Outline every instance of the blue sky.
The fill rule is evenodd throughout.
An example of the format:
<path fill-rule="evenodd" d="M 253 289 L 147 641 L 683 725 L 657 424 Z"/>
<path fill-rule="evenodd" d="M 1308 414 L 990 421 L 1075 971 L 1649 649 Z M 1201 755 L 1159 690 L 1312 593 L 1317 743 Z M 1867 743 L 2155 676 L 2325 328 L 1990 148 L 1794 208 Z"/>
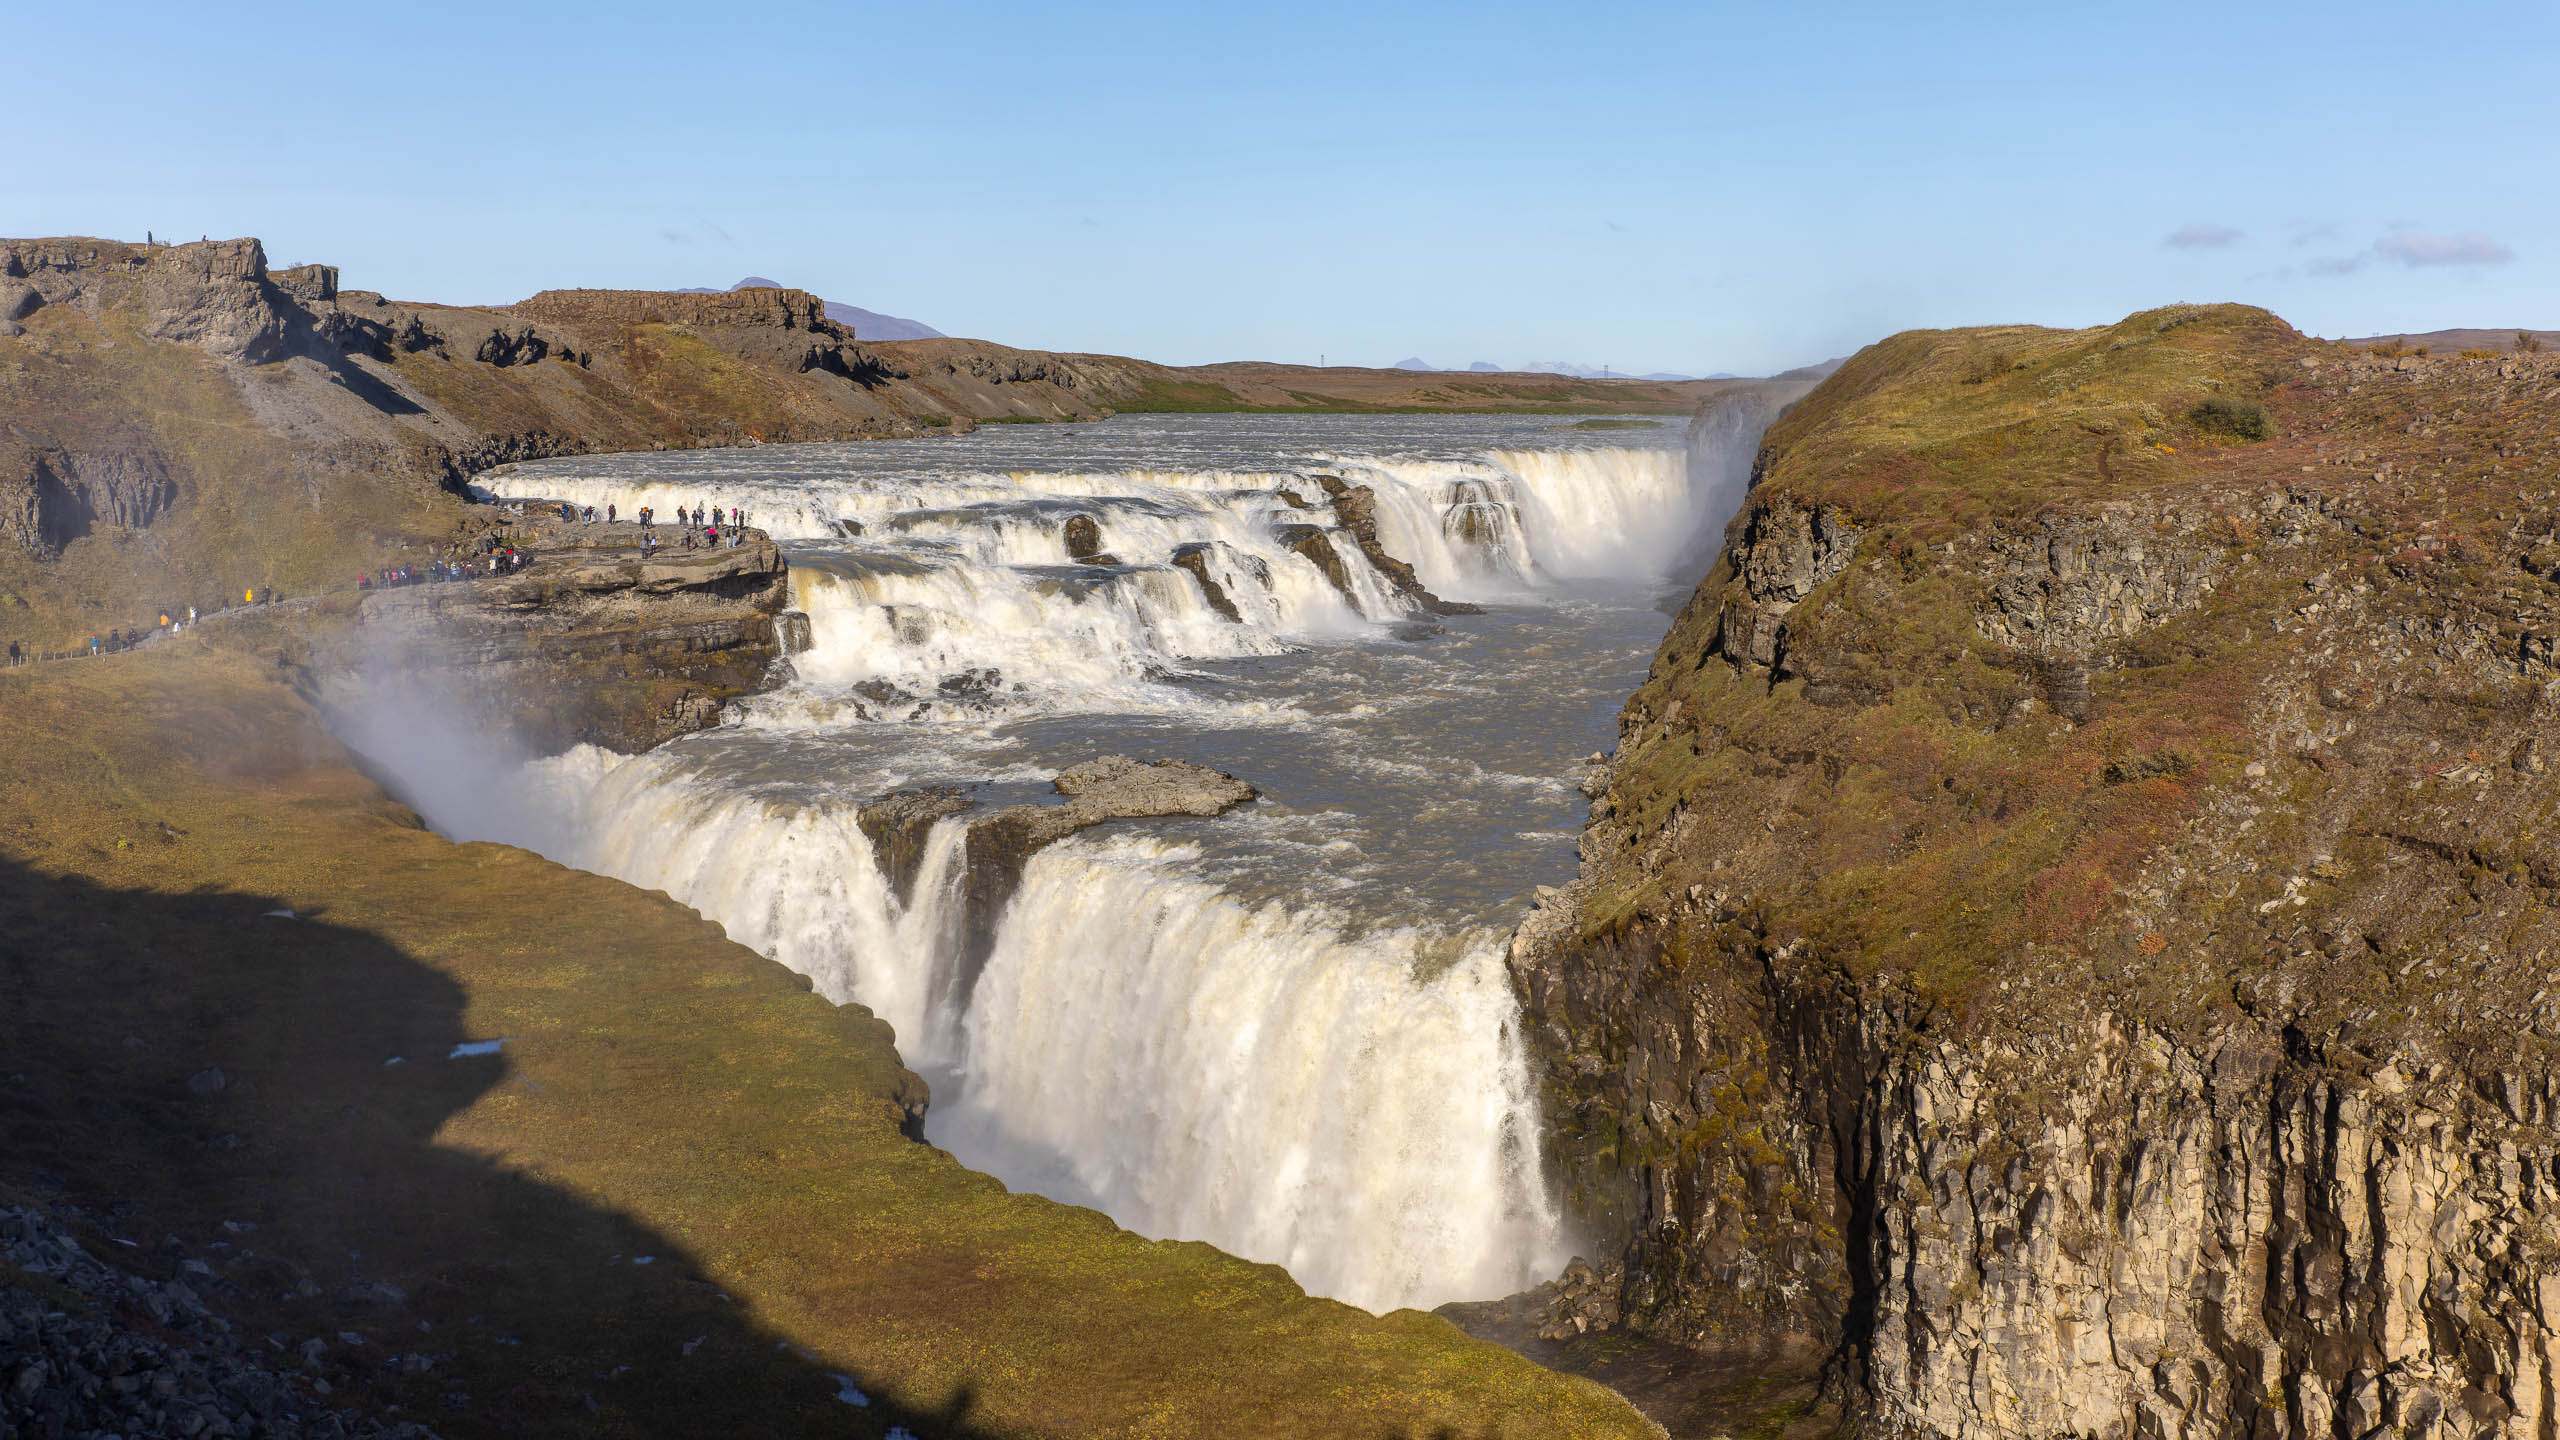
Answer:
<path fill-rule="evenodd" d="M 970 336 L 1193 363 L 1239 358 L 1341 363 L 1561 359 L 1628 370 L 1761 371 L 1828 356 L 1901 328 L 2010 321 L 2085 325 L 2172 300 L 2249 300 L 2322 335 L 2469 325 L 2559 326 L 2560 7 L 2546 4 L 1970 5 L 878 5 L 198 5 L 128 4 L 29 7 L 9 22 L 17 62 L 0 97 L 0 234 L 261 235 L 276 262 L 336 262 L 348 285 L 420 300 L 501 303 L 546 287 L 723 285 L 752 272 Z"/>

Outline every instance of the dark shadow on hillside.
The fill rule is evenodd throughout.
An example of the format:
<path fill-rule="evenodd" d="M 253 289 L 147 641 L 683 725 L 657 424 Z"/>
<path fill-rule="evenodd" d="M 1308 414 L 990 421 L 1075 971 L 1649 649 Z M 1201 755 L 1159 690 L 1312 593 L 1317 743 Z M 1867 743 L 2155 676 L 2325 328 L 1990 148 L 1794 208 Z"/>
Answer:
<path fill-rule="evenodd" d="M 313 917 L 278 918 L 279 903 L 235 894 L 167 895 L 113 890 L 0 864 L 0 1189 L 81 1213 L 74 1226 L 98 1258 L 165 1279 L 183 1278 L 239 1330 L 272 1338 L 274 1364 L 291 1369 L 314 1338 L 338 1403 L 421 1421 L 447 1436 L 566 1434 L 619 1437 L 775 1435 L 970 1437 L 966 1391 L 947 1414 L 905 1413 L 746 1318 L 668 1238 L 560 1190 L 435 1143 L 437 1128 L 460 1109 L 526 1084 L 501 1054 L 448 1058 L 469 1035 L 457 984 L 374 935 Z"/>
<path fill-rule="evenodd" d="M 286 311 L 294 320 L 289 343 L 293 353 L 304 355 L 324 366 L 341 386 L 386 416 L 423 415 L 426 409 L 356 362 L 354 355 L 319 332 L 299 306 Z"/>

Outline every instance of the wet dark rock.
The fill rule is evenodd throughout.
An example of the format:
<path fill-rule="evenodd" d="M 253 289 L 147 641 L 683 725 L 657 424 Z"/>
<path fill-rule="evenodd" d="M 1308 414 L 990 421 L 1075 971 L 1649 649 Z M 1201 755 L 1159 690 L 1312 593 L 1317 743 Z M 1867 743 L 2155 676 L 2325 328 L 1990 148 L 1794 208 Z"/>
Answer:
<path fill-rule="evenodd" d="M 1090 560 L 1101 552 L 1102 544 L 1098 522 L 1091 516 L 1079 514 L 1069 518 L 1064 527 L 1064 542 L 1067 553 L 1071 559 L 1082 561 Z"/>
<path fill-rule="evenodd" d="M 1372 487 L 1350 484 L 1336 475 L 1313 476 L 1331 500 L 1336 514 L 1365 556 L 1397 589 L 1419 603 L 1429 613 L 1440 615 L 1481 614 L 1482 607 L 1467 603 L 1442 600 L 1424 586 L 1410 563 L 1389 553 L 1379 540 L 1376 517 L 1376 496 Z"/>
<path fill-rule="evenodd" d="M 1211 542 L 1189 542 L 1177 547 L 1171 557 L 1173 565 L 1193 575 L 1211 609 L 1230 622 L 1242 623 L 1241 613 L 1223 587 L 1209 572 L 1207 558 Z"/>
<path fill-rule="evenodd" d="M 1301 523 L 1280 525 L 1275 535 L 1281 545 L 1313 563 L 1347 602 L 1358 608 L 1358 597 L 1347 568 L 1323 527 Z"/>
<path fill-rule="evenodd" d="M 966 844 L 966 944 L 955 981 L 958 1000 L 964 1002 L 991 948 L 997 916 L 1018 887 L 1025 863 L 1041 848 L 1077 831 L 1113 820 L 1181 816 L 1212 817 L 1259 797 L 1256 787 L 1228 773 L 1180 760 L 1144 762 L 1125 756 L 1103 756 L 1061 772 L 1053 783 L 1066 803 L 1009 806 L 972 822 Z"/>
<path fill-rule="evenodd" d="M 881 870 L 902 903 L 911 903 L 932 828 L 940 819 L 972 809 L 977 802 L 953 787 L 926 787 L 895 792 L 861 807 L 856 823 L 870 841 Z"/>
<path fill-rule="evenodd" d="M 811 619 L 805 612 L 787 611 L 775 617 L 778 642 L 785 656 L 805 653 L 813 646 L 814 638 Z"/>
<path fill-rule="evenodd" d="M 1069 518 L 1064 529 L 1064 542 L 1070 558 L 1079 563 L 1096 566 L 1118 566 L 1124 563 L 1119 557 L 1102 549 L 1100 526 L 1092 517 L 1080 514 Z"/>

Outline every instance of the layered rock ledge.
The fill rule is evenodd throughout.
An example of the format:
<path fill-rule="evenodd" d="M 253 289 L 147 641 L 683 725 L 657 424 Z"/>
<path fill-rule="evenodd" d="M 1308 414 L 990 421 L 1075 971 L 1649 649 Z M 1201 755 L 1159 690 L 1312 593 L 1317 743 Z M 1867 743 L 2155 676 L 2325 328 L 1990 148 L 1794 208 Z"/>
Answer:
<path fill-rule="evenodd" d="M 1259 798 L 1256 787 L 1226 772 L 1180 760 L 1145 761 L 1109 754 L 1065 769 L 1052 782 L 1063 803 L 1006 805 L 969 820 L 963 859 L 964 948 L 955 979 L 955 998 L 964 1000 L 992 949 L 998 918 L 1020 883 L 1025 865 L 1038 850 L 1081 830 L 1116 820 L 1179 817 L 1210 818 Z M 940 820 L 976 809 L 979 803 L 960 790 L 936 787 L 897 792 L 863 806 L 858 823 L 872 843 L 883 872 L 903 898 L 912 901 L 928 834 Z"/>

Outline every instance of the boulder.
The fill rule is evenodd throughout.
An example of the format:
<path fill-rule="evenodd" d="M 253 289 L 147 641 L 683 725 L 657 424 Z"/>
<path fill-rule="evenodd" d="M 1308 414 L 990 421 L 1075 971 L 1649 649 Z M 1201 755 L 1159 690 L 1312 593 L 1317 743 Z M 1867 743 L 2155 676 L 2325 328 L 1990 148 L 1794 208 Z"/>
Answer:
<path fill-rule="evenodd" d="M 1069 518 L 1064 529 L 1064 542 L 1070 558 L 1081 563 L 1099 566 L 1116 566 L 1123 563 L 1119 557 L 1103 550 L 1099 523 L 1090 516 L 1080 514 Z"/>

